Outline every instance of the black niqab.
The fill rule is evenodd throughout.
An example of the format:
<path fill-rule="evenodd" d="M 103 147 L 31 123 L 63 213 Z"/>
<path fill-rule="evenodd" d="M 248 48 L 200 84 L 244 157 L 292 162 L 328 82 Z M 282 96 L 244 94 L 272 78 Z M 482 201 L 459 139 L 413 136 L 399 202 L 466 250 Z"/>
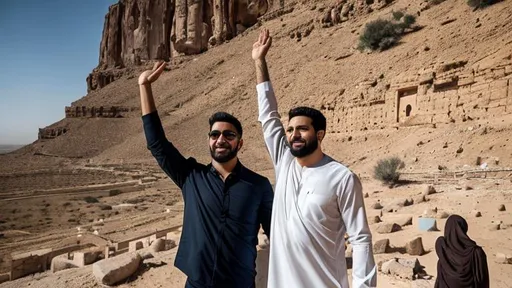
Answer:
<path fill-rule="evenodd" d="M 489 276 L 486 255 L 481 247 L 467 235 L 468 225 L 464 218 L 458 215 L 451 215 L 447 220 L 445 227 L 444 236 L 439 237 L 436 242 L 435 248 L 439 259 L 437 265 L 437 277 L 435 285 L 436 288 L 489 288 Z"/>

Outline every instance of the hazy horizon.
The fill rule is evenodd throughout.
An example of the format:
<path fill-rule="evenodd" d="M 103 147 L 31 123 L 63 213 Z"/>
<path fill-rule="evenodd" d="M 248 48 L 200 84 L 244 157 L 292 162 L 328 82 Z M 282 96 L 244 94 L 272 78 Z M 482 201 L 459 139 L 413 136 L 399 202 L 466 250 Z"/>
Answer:
<path fill-rule="evenodd" d="M 0 145 L 27 145 L 37 140 L 38 130 L 65 118 L 64 108 L 87 94 L 86 76 L 98 65 L 100 43 L 106 14 L 110 5 L 119 2 L 115 0 L 100 0 L 78 1 L 57 0 L 51 1 L 27 0 L 0 0 L 0 26 L 4 32 L 0 46 L 0 62 L 4 68 L 0 70 Z"/>

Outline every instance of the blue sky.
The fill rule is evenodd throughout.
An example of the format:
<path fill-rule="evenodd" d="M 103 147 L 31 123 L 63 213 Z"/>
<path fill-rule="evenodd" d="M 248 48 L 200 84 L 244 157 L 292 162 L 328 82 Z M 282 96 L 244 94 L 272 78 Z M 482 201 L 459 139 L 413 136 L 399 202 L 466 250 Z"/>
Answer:
<path fill-rule="evenodd" d="M 36 140 L 38 130 L 64 118 L 64 108 L 74 101 L 87 94 L 86 77 L 98 63 L 99 49 L 105 16 L 110 5 L 119 2 L 115 0 L 0 0 L 0 144 L 29 144 Z"/>

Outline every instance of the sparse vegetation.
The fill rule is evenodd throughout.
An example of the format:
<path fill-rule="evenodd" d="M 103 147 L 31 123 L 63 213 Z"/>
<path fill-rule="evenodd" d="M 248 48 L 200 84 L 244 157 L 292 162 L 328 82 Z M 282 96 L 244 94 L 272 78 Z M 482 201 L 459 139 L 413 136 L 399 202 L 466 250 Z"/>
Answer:
<path fill-rule="evenodd" d="M 361 34 L 358 48 L 361 52 L 366 49 L 375 50 L 380 50 L 382 51 L 390 48 L 396 44 L 408 28 L 409 30 L 416 21 L 416 17 L 414 15 L 406 14 L 405 15 L 400 11 L 392 12 L 393 16 L 393 21 L 380 19 L 367 23 L 362 34 Z"/>
<path fill-rule="evenodd" d="M 97 198 L 89 196 L 88 196 L 84 198 L 84 201 L 87 203 L 97 203 L 100 201 Z"/>
<path fill-rule="evenodd" d="M 470 7 L 477 8 L 481 8 L 481 9 L 496 3 L 500 2 L 500 0 L 468 0 L 467 3 Z"/>
<path fill-rule="evenodd" d="M 396 157 L 389 157 L 391 158 L 383 159 L 379 160 L 377 164 L 374 168 L 374 178 L 386 184 L 395 184 L 398 182 L 400 175 L 399 169 L 403 168 L 405 164 L 400 158 Z"/>
<path fill-rule="evenodd" d="M 429 3 L 429 4 L 433 5 L 437 5 L 447 0 L 430 0 Z"/>
<path fill-rule="evenodd" d="M 394 20 L 398 21 L 402 20 L 401 19 L 404 15 L 405 14 L 401 11 L 393 11 L 392 14 Z"/>
<path fill-rule="evenodd" d="M 403 17 L 403 24 L 404 24 L 406 28 L 410 28 L 412 25 L 416 23 L 416 17 L 412 15 L 408 14 Z"/>

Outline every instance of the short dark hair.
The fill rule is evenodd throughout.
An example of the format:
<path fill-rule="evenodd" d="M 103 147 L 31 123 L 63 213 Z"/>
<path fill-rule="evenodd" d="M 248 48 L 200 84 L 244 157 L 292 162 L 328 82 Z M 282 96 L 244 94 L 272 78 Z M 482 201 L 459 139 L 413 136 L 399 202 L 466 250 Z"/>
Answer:
<path fill-rule="evenodd" d="M 229 123 L 233 125 L 237 131 L 236 131 L 240 136 L 241 139 L 243 132 L 242 126 L 240 122 L 237 118 L 230 114 L 226 112 L 215 112 L 209 119 L 210 130 L 211 130 L 214 123 L 219 122 L 225 122 Z"/>
<path fill-rule="evenodd" d="M 315 131 L 326 130 L 326 119 L 324 115 L 318 110 L 310 107 L 300 106 L 301 107 L 297 107 L 290 109 L 288 114 L 289 116 L 289 120 L 296 116 L 305 116 L 311 119 L 312 121 L 312 125 L 315 130 Z"/>

